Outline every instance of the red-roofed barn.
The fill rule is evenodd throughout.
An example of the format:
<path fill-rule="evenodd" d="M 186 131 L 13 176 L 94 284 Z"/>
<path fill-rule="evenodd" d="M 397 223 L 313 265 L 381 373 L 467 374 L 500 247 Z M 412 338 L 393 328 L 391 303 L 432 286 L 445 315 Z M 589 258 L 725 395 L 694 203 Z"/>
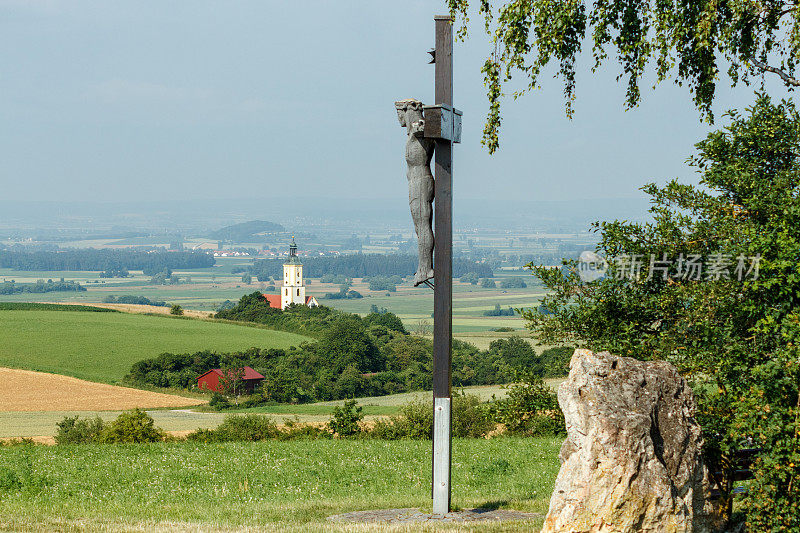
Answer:
<path fill-rule="evenodd" d="M 222 392 L 224 385 L 224 379 L 225 375 L 222 369 L 212 369 L 197 378 L 198 388 L 218 392 Z M 230 370 L 231 377 L 241 373 L 245 391 L 252 392 L 256 385 L 260 383 L 265 377 L 249 366 L 246 366 L 240 369 Z"/>

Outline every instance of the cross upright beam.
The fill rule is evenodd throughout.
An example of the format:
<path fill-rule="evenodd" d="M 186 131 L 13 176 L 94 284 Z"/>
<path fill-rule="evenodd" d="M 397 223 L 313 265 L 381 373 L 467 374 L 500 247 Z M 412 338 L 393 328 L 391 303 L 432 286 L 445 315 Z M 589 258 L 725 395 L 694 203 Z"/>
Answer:
<path fill-rule="evenodd" d="M 451 489 L 451 361 L 452 339 L 452 140 L 436 139 L 434 177 L 435 181 L 434 246 L 434 307 L 433 364 L 434 427 L 433 442 L 433 514 L 445 514 L 450 511 Z M 453 107 L 453 46 L 452 19 L 448 16 L 435 16 L 435 103 Z"/>

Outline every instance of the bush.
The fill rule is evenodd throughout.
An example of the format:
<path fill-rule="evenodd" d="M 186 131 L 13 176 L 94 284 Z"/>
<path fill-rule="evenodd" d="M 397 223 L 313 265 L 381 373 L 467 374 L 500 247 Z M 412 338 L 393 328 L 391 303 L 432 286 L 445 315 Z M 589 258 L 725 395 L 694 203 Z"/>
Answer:
<path fill-rule="evenodd" d="M 275 423 L 268 417 L 254 414 L 246 415 L 227 415 L 220 426 L 214 430 L 201 429 L 187 436 L 187 439 L 205 442 L 246 441 L 259 441 L 277 438 L 280 433 Z"/>
<path fill-rule="evenodd" d="M 332 438 L 332 433 L 325 427 L 320 427 L 316 425 L 300 423 L 299 418 L 295 417 L 294 419 L 285 420 L 284 427 L 279 436 L 279 439 L 283 440 Z"/>
<path fill-rule="evenodd" d="M 535 437 L 542 436 L 562 435 L 566 434 L 564 416 L 558 405 L 556 394 L 538 377 L 531 374 L 522 374 L 521 382 L 510 387 L 506 398 L 495 402 L 492 406 L 492 411 L 495 421 L 504 425 L 506 430 L 509 434 Z"/>
<path fill-rule="evenodd" d="M 362 407 L 357 405 L 356 400 L 348 400 L 341 406 L 334 406 L 331 420 L 327 424 L 328 429 L 333 433 L 341 437 L 348 437 L 357 435 L 361 433 L 360 423 L 364 417 Z"/>
<path fill-rule="evenodd" d="M 218 392 L 214 392 L 210 400 L 208 406 L 216 410 L 223 410 L 228 409 L 232 407 L 231 403 L 226 396 Z"/>
<path fill-rule="evenodd" d="M 184 312 L 181 306 L 176 304 L 173 304 L 170 309 L 170 314 L 173 315 L 177 316 L 181 316 L 185 313 Z"/>
<path fill-rule="evenodd" d="M 389 440 L 406 439 L 431 439 L 433 431 L 433 410 L 429 401 L 415 401 L 402 406 L 399 415 L 393 416 L 386 420 L 377 420 L 370 433 L 370 437 Z M 462 393 L 452 396 L 452 436 L 458 438 L 479 438 L 486 437 L 496 426 L 489 404 L 480 401 L 477 396 Z"/>
<path fill-rule="evenodd" d="M 482 402 L 478 396 L 469 394 L 462 392 L 453 396 L 453 400 L 452 433 L 454 437 L 461 438 L 482 438 L 487 436 L 497 426 L 490 409 L 490 405 L 486 402 Z"/>
<path fill-rule="evenodd" d="M 153 418 L 146 413 L 137 408 L 133 410 L 124 412 L 116 419 L 103 429 L 102 433 L 98 437 L 97 442 L 106 443 L 141 443 L 162 441 L 166 438 L 166 433 L 155 425 Z"/>
<path fill-rule="evenodd" d="M 77 416 L 72 417 L 66 417 L 57 423 L 57 433 L 55 437 L 56 444 L 84 444 L 97 442 L 104 428 L 104 423 L 99 416 L 87 419 L 81 419 Z"/>
<path fill-rule="evenodd" d="M 493 278 L 484 278 L 481 282 L 481 287 L 484 288 L 496 288 L 496 284 Z"/>

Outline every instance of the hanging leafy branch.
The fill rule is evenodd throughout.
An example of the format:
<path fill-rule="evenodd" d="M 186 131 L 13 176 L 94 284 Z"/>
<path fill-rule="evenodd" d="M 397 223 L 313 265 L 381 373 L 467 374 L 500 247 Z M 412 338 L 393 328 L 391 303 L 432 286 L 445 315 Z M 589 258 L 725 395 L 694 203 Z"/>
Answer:
<path fill-rule="evenodd" d="M 500 108 L 504 85 L 516 74 L 525 79 L 523 87 L 511 94 L 516 98 L 539 86 L 541 74 L 552 64 L 556 67 L 555 76 L 563 81 L 567 116 L 572 117 L 576 88 L 576 63 L 584 45 L 590 43 L 594 72 L 613 56 L 620 69 L 617 78 L 627 80 L 625 108 L 634 108 L 641 100 L 640 85 L 647 74 L 653 73 L 657 84 L 669 79 L 678 85 L 687 85 L 703 120 L 713 122 L 712 105 L 721 69 L 728 65 L 727 72 L 734 86 L 766 73 L 775 74 L 790 89 L 800 85 L 795 73 L 800 51 L 800 14 L 797 1 L 757 0 L 698 0 L 686 1 L 652 0 L 597 0 L 591 4 L 581 0 L 510 0 L 496 4 L 488 0 L 478 0 L 478 12 L 484 19 L 484 30 L 493 40 L 493 50 L 482 67 L 489 103 L 489 111 L 482 141 L 492 154 L 499 146 Z M 469 0 L 447 0 L 453 19 L 460 21 L 457 37 L 467 38 Z"/>

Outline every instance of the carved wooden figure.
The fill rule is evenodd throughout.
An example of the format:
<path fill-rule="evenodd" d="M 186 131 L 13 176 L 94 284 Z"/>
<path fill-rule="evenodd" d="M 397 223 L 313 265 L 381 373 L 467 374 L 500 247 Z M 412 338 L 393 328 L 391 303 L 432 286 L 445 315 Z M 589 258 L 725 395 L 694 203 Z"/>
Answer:
<path fill-rule="evenodd" d="M 434 150 L 435 140 L 424 137 L 424 128 L 423 103 L 414 99 L 407 99 L 395 102 L 399 122 L 401 126 L 407 128 L 406 156 L 407 166 L 407 176 L 409 187 L 409 202 L 418 242 L 418 266 L 414 281 L 415 286 L 428 282 L 434 277 L 433 262 L 434 237 L 432 227 L 434 191 L 434 180 L 430 166 Z"/>

